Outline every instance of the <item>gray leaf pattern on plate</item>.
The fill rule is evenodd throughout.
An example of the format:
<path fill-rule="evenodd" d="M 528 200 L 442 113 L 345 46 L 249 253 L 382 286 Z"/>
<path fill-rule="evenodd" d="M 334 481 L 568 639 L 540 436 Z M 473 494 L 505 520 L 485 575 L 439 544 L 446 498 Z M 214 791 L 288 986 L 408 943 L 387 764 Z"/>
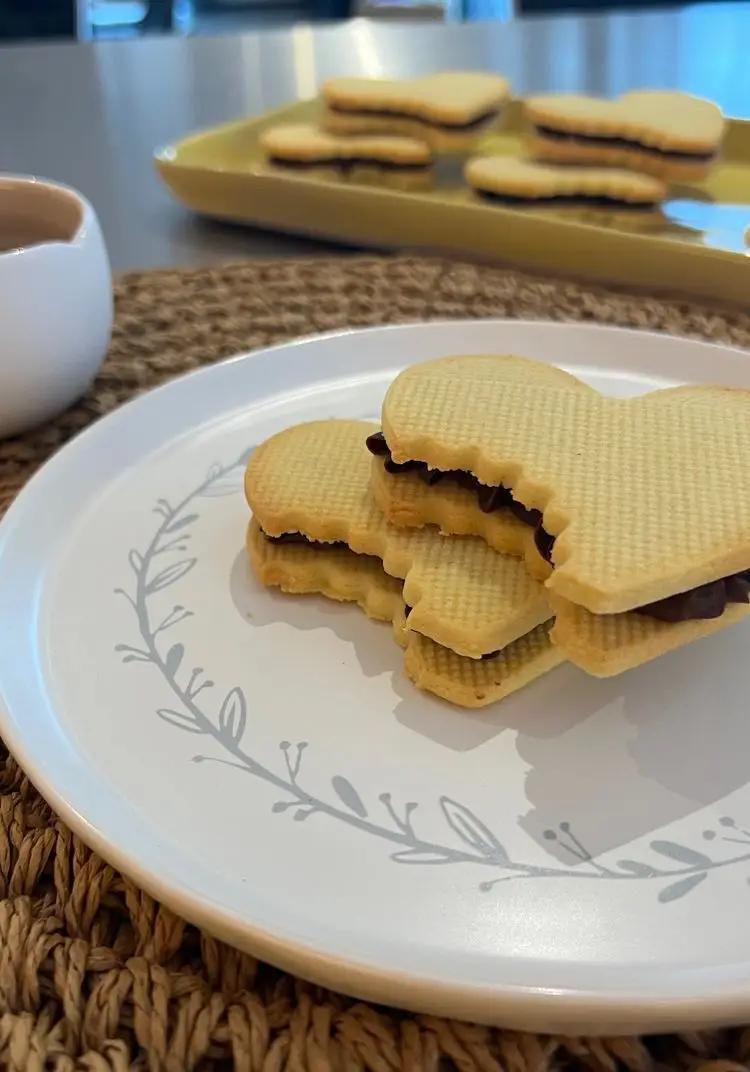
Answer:
<path fill-rule="evenodd" d="M 750 862 L 750 833 L 730 815 L 718 819 L 719 830 L 703 830 L 703 839 L 741 845 L 743 850 L 723 859 L 670 840 L 656 839 L 649 844 L 650 853 L 671 863 L 662 867 L 657 861 L 624 859 L 609 863 L 590 854 L 565 820 L 544 832 L 544 839 L 557 842 L 571 858 L 571 866 L 543 865 L 512 858 L 492 829 L 467 805 L 443 794 L 437 803 L 449 836 L 439 842 L 419 834 L 414 824 L 419 802 L 408 801 L 398 807 L 389 791 L 378 794 L 379 811 L 366 801 L 348 778 L 338 773 L 329 780 L 335 799 L 327 799 L 307 791 L 299 780 L 308 742 L 280 742 L 282 765 L 278 771 L 242 746 L 250 717 L 245 692 L 238 684 L 229 688 L 214 717 L 201 696 L 215 687 L 201 665 L 185 671 L 187 652 L 180 641 L 164 646 L 161 635 L 195 614 L 179 602 L 158 622 L 152 619 L 151 597 L 180 582 L 198 562 L 195 557 L 182 558 L 191 539 L 190 526 L 200 520 L 197 502 L 240 492 L 242 471 L 252 451 L 252 446 L 227 465 L 211 464 L 203 481 L 174 506 L 165 498 L 158 499 L 153 509 L 160 520 L 145 549 L 131 548 L 126 557 L 135 581 L 114 591 L 131 605 L 139 636 L 138 643 L 119 643 L 114 648 L 124 663 L 150 663 L 172 691 L 174 707 L 156 709 L 156 715 L 173 728 L 212 739 L 223 749 L 220 758 L 200 754 L 193 757 L 195 763 L 219 763 L 265 782 L 284 796 L 270 807 L 273 814 L 291 813 L 297 823 L 319 814 L 391 845 L 390 861 L 403 865 L 473 864 L 499 872 L 499 877 L 481 881 L 477 887 L 485 892 L 506 881 L 527 879 L 649 882 L 658 888 L 656 901 L 663 905 L 680 899 L 702 884 L 712 870 Z"/>

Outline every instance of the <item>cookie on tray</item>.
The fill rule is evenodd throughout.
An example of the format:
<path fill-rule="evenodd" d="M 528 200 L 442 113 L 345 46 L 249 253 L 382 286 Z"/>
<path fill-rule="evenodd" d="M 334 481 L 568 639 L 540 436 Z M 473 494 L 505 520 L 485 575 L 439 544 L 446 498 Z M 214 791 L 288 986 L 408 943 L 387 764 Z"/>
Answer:
<path fill-rule="evenodd" d="M 548 165 L 540 164 L 506 155 L 477 157 L 467 163 L 465 170 L 466 183 L 481 197 L 500 206 L 527 207 L 554 207 L 576 206 L 601 208 L 613 211 L 632 210 L 654 210 L 666 196 L 668 190 L 663 182 L 653 177 L 622 169 Z"/>
<path fill-rule="evenodd" d="M 322 93 L 326 108 L 322 123 L 326 130 L 336 134 L 361 134 L 388 133 L 405 135 L 424 139 L 438 152 L 458 152 L 470 149 L 479 136 L 495 125 L 510 94 L 510 88 L 506 79 L 490 73 L 457 71 L 440 73 L 411 79 L 395 80 L 355 77 L 334 78 L 323 84 Z"/>
<path fill-rule="evenodd" d="M 407 676 L 420 688 L 462 707 L 481 708 L 504 698 L 560 664 L 563 655 L 549 641 L 550 623 L 542 624 L 489 658 L 477 659 L 463 657 L 407 627 L 406 607 L 402 595 L 402 583 L 385 572 L 378 558 L 356 554 L 347 548 L 277 543 L 266 538 L 254 519 L 248 528 L 247 549 L 255 572 L 262 583 L 292 594 L 317 593 L 337 601 L 354 602 L 371 618 L 392 623 L 396 640 L 405 650 L 404 663 Z"/>
<path fill-rule="evenodd" d="M 403 189 L 421 189 L 429 187 L 433 181 L 433 153 L 426 143 L 411 137 L 392 135 L 337 136 L 311 125 L 290 124 L 268 127 L 261 136 L 260 143 L 270 166 L 289 173 L 308 177 L 380 184 Z"/>
<path fill-rule="evenodd" d="M 390 457 L 398 465 L 421 463 L 431 470 L 468 472 L 481 486 L 481 495 L 509 495 L 523 507 L 539 553 L 553 568 L 545 584 L 557 619 L 551 638 L 571 660 L 591 673 L 604 676 L 620 672 L 739 620 L 750 611 L 750 473 L 746 461 L 750 447 L 750 391 L 711 386 L 672 388 L 629 399 L 605 398 L 591 388 L 576 387 L 573 376 L 551 382 L 547 366 L 528 359 L 489 356 L 441 359 L 414 366 L 401 373 L 390 387 L 383 404 L 383 433 Z"/>
<path fill-rule="evenodd" d="M 407 627 L 462 655 L 475 659 L 502 649 L 551 617 L 543 586 L 529 576 L 520 560 L 496 553 L 480 538 L 443 536 L 433 527 L 403 531 L 388 523 L 373 501 L 369 490 L 370 456 L 364 440 L 378 427 L 365 421 L 327 420 L 295 426 L 272 437 L 255 450 L 247 469 L 245 482 L 246 498 L 267 539 L 280 545 L 298 543 L 324 549 L 334 544 L 380 560 L 387 573 L 403 581 L 403 597 L 410 609 Z"/>
<path fill-rule="evenodd" d="M 641 90 L 627 93 L 614 100 L 585 96 L 563 94 L 532 97 L 525 101 L 525 114 L 531 126 L 529 145 L 532 154 L 542 159 L 562 163 L 598 164 L 615 167 L 626 167 L 670 181 L 690 181 L 704 178 L 718 155 L 725 124 L 721 110 L 712 102 L 683 93 L 657 90 Z"/>

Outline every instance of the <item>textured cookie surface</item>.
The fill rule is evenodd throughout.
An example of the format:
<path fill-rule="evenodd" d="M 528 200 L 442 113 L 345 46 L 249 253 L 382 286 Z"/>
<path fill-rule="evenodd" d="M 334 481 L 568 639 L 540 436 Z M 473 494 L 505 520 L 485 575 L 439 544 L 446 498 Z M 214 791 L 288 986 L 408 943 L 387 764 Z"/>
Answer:
<path fill-rule="evenodd" d="M 388 474 L 380 458 L 373 458 L 371 472 L 371 489 L 375 502 L 390 522 L 401 527 L 419 527 L 433 523 L 445 534 L 479 536 L 496 551 L 523 558 L 527 569 L 536 579 L 543 581 L 551 574 L 551 568 L 538 553 L 531 528 L 517 519 L 506 507 L 486 513 L 479 508 L 476 493 L 447 480 L 429 486 L 415 473 Z M 528 377 L 528 360 L 507 355 L 503 357 L 479 357 L 472 367 L 478 379 L 487 374 L 491 386 L 497 374 L 497 362 L 503 363 L 503 382 L 526 382 Z M 569 390 L 590 391 L 589 386 L 563 370 L 551 365 L 535 363 L 535 382 L 543 382 Z M 445 362 L 457 360 L 462 368 L 466 358 L 450 359 Z"/>
<path fill-rule="evenodd" d="M 551 635 L 553 642 L 568 659 L 594 676 L 611 676 L 650 660 L 739 620 L 750 612 L 750 608 L 737 605 L 731 607 L 718 619 L 667 623 L 632 612 L 608 615 L 595 615 L 563 599 L 551 597 L 552 608 L 557 616 Z M 385 473 L 381 459 L 374 457 L 371 484 L 375 500 L 389 519 L 399 525 L 418 526 L 433 522 L 446 532 L 478 535 L 497 550 L 522 557 L 529 572 L 541 582 L 550 576 L 551 568 L 539 554 L 533 539 L 533 530 L 510 515 L 485 514 L 478 507 L 474 493 L 459 487 L 443 485 L 439 494 L 413 474 L 395 476 Z"/>
<path fill-rule="evenodd" d="M 356 554 L 343 547 L 312 548 L 303 544 L 276 544 L 266 539 L 256 518 L 252 518 L 247 531 L 247 550 L 257 578 L 266 586 L 277 587 L 289 594 L 317 593 L 341 602 L 354 602 L 373 620 L 392 622 L 396 638 L 403 647 L 406 643 L 406 621 L 402 581 L 385 573 L 381 561 L 375 557 Z"/>
<path fill-rule="evenodd" d="M 552 604 L 557 616 L 551 635 L 554 643 L 567 658 L 592 675 L 602 677 L 611 676 L 632 668 L 677 648 L 709 635 L 746 617 L 750 612 L 750 607 L 743 605 L 729 605 L 719 618 L 668 623 L 633 612 L 607 615 L 596 615 L 567 601 L 553 597 Z"/>
<path fill-rule="evenodd" d="M 500 700 L 562 662 L 562 654 L 550 643 L 547 625 L 539 626 L 490 659 L 480 660 L 465 658 L 406 628 L 405 607 L 401 592 L 401 583 L 384 572 L 379 561 L 341 548 L 315 549 L 302 545 L 274 544 L 265 539 L 257 523 L 253 520 L 248 530 L 247 548 L 256 574 L 263 584 L 279 587 L 289 593 L 318 593 L 339 601 L 356 602 L 370 618 L 392 622 L 396 639 L 405 649 L 405 670 L 416 686 L 461 706 L 478 708 Z"/>
<path fill-rule="evenodd" d="M 338 160 L 345 161 L 357 160 L 378 161 L 399 166 L 428 166 L 432 161 L 432 152 L 425 143 L 413 138 L 387 135 L 340 137 L 313 126 L 300 124 L 274 126 L 264 131 L 260 139 L 261 147 L 270 157 L 293 162 L 310 163 Z"/>
<path fill-rule="evenodd" d="M 329 107 L 348 111 L 391 112 L 435 123 L 460 125 L 471 122 L 492 110 L 498 109 L 508 98 L 510 88 L 506 79 L 490 73 L 457 71 L 440 73 L 411 79 L 395 80 L 355 77 L 334 78 L 325 83 L 322 89 L 323 98 Z"/>
<path fill-rule="evenodd" d="M 544 529 L 556 538 L 552 555 L 555 568 L 547 584 L 550 591 L 597 614 L 619 613 L 749 568 L 750 559 L 750 391 L 717 387 L 673 388 L 626 400 L 605 398 L 592 390 L 575 390 L 547 383 L 541 365 L 533 361 L 509 362 L 501 357 L 443 359 L 415 366 L 402 373 L 388 390 L 383 409 L 383 432 L 397 462 L 419 459 L 438 469 L 468 469 L 487 485 L 505 484 L 524 505 L 542 510 Z"/>
<path fill-rule="evenodd" d="M 534 542 L 533 529 L 522 522 L 506 509 L 485 513 L 478 506 L 476 493 L 446 480 L 436 486 L 428 486 L 416 473 L 390 474 L 385 471 L 382 458 L 373 457 L 370 482 L 373 499 L 388 521 L 399 527 L 420 528 L 427 524 L 435 525 L 445 534 L 464 535 L 481 537 L 494 551 L 523 558 L 527 569 L 536 579 L 543 581 L 551 574 L 551 568 L 540 555 Z"/>
<path fill-rule="evenodd" d="M 649 147 L 664 151 L 711 152 L 717 148 L 723 134 L 724 120 L 720 109 L 712 102 L 678 92 L 650 90 L 628 92 L 615 100 L 565 94 L 531 97 L 525 103 L 526 116 L 537 126 L 545 126 L 575 134 L 599 135 L 637 141 Z"/>
<path fill-rule="evenodd" d="M 616 202 L 655 204 L 666 196 L 666 186 L 655 178 L 625 170 L 597 168 L 546 166 L 506 155 L 477 157 L 468 163 L 465 170 L 466 183 L 478 191 L 513 198 L 527 199 L 531 201 L 550 199 L 604 199 Z"/>
<path fill-rule="evenodd" d="M 521 561 L 495 552 L 480 538 L 442 536 L 435 528 L 399 529 L 388 523 L 372 499 L 369 484 L 371 458 L 364 439 L 378 427 L 367 422 L 330 420 L 298 425 L 267 440 L 254 453 L 247 468 L 245 486 L 248 503 L 265 532 L 272 537 L 295 531 L 314 541 L 345 542 L 355 553 L 379 557 L 387 573 L 404 580 L 403 598 L 412 609 L 407 626 L 462 655 L 474 658 L 503 648 L 551 617 L 543 587 L 529 576 Z"/>

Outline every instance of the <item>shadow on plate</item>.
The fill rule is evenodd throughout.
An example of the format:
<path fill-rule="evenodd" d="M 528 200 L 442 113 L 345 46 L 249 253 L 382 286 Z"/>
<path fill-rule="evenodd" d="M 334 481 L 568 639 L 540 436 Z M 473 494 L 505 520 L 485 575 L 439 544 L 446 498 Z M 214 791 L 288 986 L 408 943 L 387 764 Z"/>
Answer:
<path fill-rule="evenodd" d="M 230 577 L 230 593 L 235 607 L 242 618 L 256 628 L 272 626 L 283 622 L 301 631 L 327 629 L 352 647 L 363 674 L 368 678 L 391 672 L 402 663 L 402 653 L 392 636 L 390 624 L 370 621 L 350 604 L 339 603 L 320 596 L 308 595 L 292 597 L 262 586 L 254 579 L 246 553 L 242 548 L 233 561 Z M 382 639 L 372 633 L 373 629 L 383 634 Z"/>
<path fill-rule="evenodd" d="M 740 625 L 616 678 L 583 680 L 569 667 L 558 672 L 554 699 L 541 718 L 532 716 L 515 723 L 517 753 L 529 766 L 525 787 L 530 808 L 519 820 L 522 828 L 561 858 L 571 859 L 557 841 L 548 841 L 544 833 L 568 821 L 589 852 L 596 854 L 628 842 L 719 802 L 748 783 L 746 756 L 750 743 L 750 725 L 744 700 L 750 686 L 750 672 L 745 655 L 750 629 Z M 695 839 L 700 842 L 704 823 L 696 822 Z M 579 719 L 574 716 L 581 701 L 586 702 Z"/>
<path fill-rule="evenodd" d="M 354 608 L 318 597 L 291 598 L 260 587 L 252 576 L 244 551 L 237 553 L 229 582 L 236 611 L 256 628 L 283 622 L 302 630 L 328 629 L 352 647 L 365 677 L 390 673 L 398 700 L 393 714 L 405 728 L 455 753 L 470 753 L 512 733 L 514 750 L 527 769 L 525 786 L 528 809 L 517 818 L 520 826 L 549 854 L 566 863 L 574 863 L 559 824 L 568 824 L 584 847 L 594 856 L 653 833 L 710 805 L 717 805 L 748 782 L 747 756 L 750 751 L 750 722 L 743 699 L 750 691 L 750 664 L 747 659 L 750 623 L 737 626 L 614 679 L 593 679 L 570 665 L 562 666 L 500 704 L 484 710 L 461 710 L 416 690 L 404 677 L 401 652 L 390 634 L 390 626 L 370 622 Z M 699 847 L 705 822 L 696 819 L 694 838 Z"/>

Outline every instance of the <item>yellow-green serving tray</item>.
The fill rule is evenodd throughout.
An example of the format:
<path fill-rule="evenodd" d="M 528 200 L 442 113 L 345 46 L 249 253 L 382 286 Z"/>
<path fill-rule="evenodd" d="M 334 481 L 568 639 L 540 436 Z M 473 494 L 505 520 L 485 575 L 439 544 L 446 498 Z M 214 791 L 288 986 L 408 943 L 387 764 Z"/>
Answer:
<path fill-rule="evenodd" d="M 593 209 L 508 208 L 481 201 L 461 183 L 461 159 L 440 162 L 436 188 L 427 192 L 404 192 L 342 180 L 324 181 L 297 174 L 286 175 L 265 166 L 258 137 L 270 124 L 315 121 L 321 107 L 319 101 L 298 102 L 270 114 L 195 134 L 156 153 L 157 169 L 175 196 L 192 210 L 212 217 L 366 246 L 428 250 L 462 254 L 606 282 L 698 295 L 743 304 L 750 301 L 750 122 L 730 120 L 722 156 L 705 182 L 672 188 L 660 214 L 614 213 Z M 477 151 L 522 153 L 522 110 L 516 101 L 504 113 L 502 125 L 483 139 Z"/>

